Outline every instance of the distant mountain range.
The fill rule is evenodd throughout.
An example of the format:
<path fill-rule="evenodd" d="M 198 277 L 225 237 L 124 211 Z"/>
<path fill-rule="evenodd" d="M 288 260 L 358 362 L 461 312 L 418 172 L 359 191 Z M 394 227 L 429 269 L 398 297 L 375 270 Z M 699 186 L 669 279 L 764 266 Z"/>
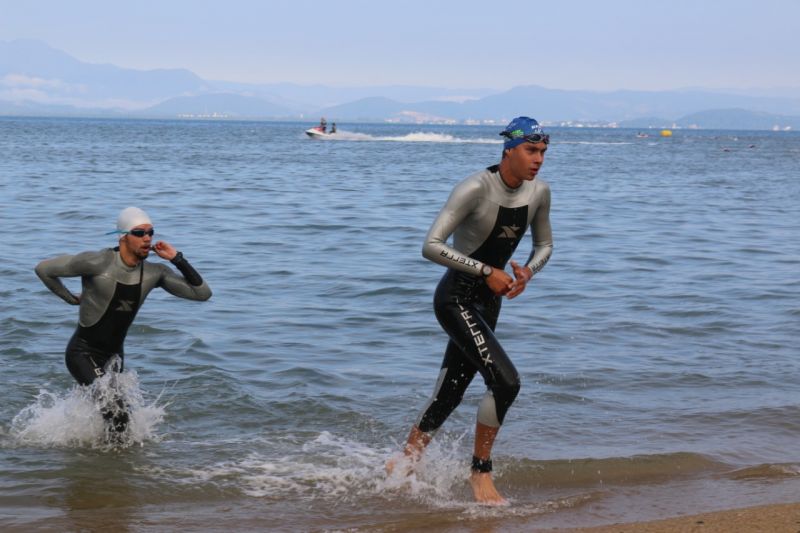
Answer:
<path fill-rule="evenodd" d="M 433 123 L 502 123 L 519 114 L 530 114 L 548 124 L 638 127 L 687 127 L 733 129 L 800 129 L 800 89 L 755 89 L 748 91 L 691 89 L 667 91 L 583 91 L 550 89 L 537 86 L 520 86 L 504 91 L 488 89 L 456 89 L 408 86 L 392 86 L 336 88 L 322 85 L 252 84 L 204 80 L 186 69 L 133 70 L 106 64 L 88 64 L 35 39 L 0 42 L 0 115 L 103 116 L 315 120 L 322 115 L 339 122 L 375 121 Z"/>

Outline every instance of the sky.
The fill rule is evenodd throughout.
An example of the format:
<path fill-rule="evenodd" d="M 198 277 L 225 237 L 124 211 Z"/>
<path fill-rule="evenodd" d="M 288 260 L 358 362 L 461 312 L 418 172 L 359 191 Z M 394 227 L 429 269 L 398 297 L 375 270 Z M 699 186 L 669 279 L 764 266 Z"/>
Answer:
<path fill-rule="evenodd" d="M 507 89 L 521 84 L 561 89 L 610 90 L 662 90 L 691 87 L 744 89 L 753 88 L 800 88 L 800 0 L 669 0 L 552 0 L 548 2 L 520 2 L 480 0 L 327 0 L 169 0 L 122 2 L 103 0 L 0 0 L 0 41 L 22 38 L 38 39 L 81 60 L 138 69 L 185 68 L 208 80 L 260 83 L 287 82 L 336 86 L 416 85 L 455 88 Z"/>

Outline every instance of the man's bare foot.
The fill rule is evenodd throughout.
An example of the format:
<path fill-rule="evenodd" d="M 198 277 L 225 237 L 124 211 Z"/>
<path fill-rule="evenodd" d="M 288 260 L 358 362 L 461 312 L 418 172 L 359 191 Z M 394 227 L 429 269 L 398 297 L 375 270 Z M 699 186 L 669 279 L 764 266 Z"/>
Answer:
<path fill-rule="evenodd" d="M 389 476 L 393 474 L 396 468 L 402 468 L 401 472 L 407 476 L 412 474 L 414 467 L 421 457 L 425 448 L 431 441 L 432 435 L 424 433 L 414 425 L 411 430 L 402 454 L 397 454 L 391 457 L 387 462 L 385 466 L 386 471 Z"/>
<path fill-rule="evenodd" d="M 385 470 L 388 476 L 392 476 L 396 470 L 398 476 L 410 476 L 413 472 L 416 461 L 414 458 L 403 453 L 397 453 L 388 459 L 385 465 Z"/>
<path fill-rule="evenodd" d="M 508 501 L 500 495 L 494 485 L 492 478 L 491 473 L 487 472 L 472 472 L 470 479 L 470 483 L 472 487 L 475 499 L 479 503 L 487 505 L 499 506 L 508 505 Z"/>

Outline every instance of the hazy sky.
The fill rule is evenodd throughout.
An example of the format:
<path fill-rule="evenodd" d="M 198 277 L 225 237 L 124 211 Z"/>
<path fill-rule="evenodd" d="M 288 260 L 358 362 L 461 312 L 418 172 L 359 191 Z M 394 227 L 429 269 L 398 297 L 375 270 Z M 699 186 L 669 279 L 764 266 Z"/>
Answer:
<path fill-rule="evenodd" d="M 800 0 L 552 0 L 544 2 L 473 0 L 271 0 L 137 0 L 130 2 L 103 0 L 0 0 L 0 40 L 34 37 L 85 61 L 139 69 L 186 68 L 206 79 L 247 82 L 290 82 L 339 86 L 399 84 L 471 88 L 484 87 L 503 89 L 528 84 L 567 89 L 630 89 L 800 87 Z"/>

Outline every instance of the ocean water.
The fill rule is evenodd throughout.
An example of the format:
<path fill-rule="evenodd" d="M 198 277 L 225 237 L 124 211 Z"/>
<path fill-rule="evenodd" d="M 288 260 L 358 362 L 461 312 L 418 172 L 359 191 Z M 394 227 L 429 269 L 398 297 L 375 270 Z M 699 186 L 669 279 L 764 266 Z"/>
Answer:
<path fill-rule="evenodd" d="M 386 477 L 383 463 L 398 450 L 433 388 L 446 340 L 432 313 L 432 295 L 443 269 L 421 258 L 422 238 L 455 182 L 500 159 L 498 128 L 478 127 L 342 124 L 337 140 L 305 139 L 301 123 L 15 118 L 0 118 L 0 368 L 4 393 L 0 419 L 0 527 L 6 529 L 234 530 L 523 531 L 655 518 L 678 513 L 796 500 L 800 479 L 800 133 L 675 130 L 672 138 L 638 138 L 633 130 L 555 128 L 540 178 L 551 183 L 555 255 L 521 297 L 504 303 L 497 334 L 522 375 L 522 389 L 494 446 L 496 485 L 510 500 L 509 507 L 487 508 L 473 504 L 467 481 L 475 415 L 484 384 L 478 379 L 437 436 L 414 476 Z M 77 311 L 47 291 L 32 270 L 44 257 L 108 247 L 117 212 L 133 204 L 150 213 L 159 236 L 180 249 L 215 290 L 211 301 L 197 304 L 154 290 L 127 335 L 125 372 L 118 379 L 134 409 L 131 437 L 123 446 L 108 446 L 92 394 L 75 386 L 64 365 L 63 351 L 77 321 Z M 515 255 L 523 260 L 531 249 L 528 236 Z"/>

